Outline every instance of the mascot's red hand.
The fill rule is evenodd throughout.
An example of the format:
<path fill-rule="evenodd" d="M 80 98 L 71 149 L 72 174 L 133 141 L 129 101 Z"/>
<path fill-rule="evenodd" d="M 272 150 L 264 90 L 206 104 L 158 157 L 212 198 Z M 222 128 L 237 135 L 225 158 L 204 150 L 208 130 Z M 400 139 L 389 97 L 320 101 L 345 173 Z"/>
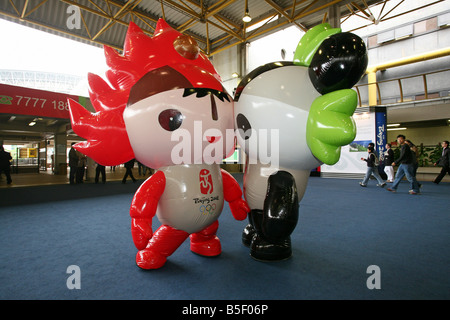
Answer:
<path fill-rule="evenodd" d="M 142 250 L 145 249 L 149 241 L 152 237 L 153 233 L 152 228 L 152 219 L 136 219 L 132 218 L 132 222 L 131 229 L 132 236 L 135 246 L 138 250 Z"/>
<path fill-rule="evenodd" d="M 166 180 L 164 175 L 162 172 L 158 171 L 143 183 L 136 192 L 132 201 L 130 209 L 130 214 L 132 219 L 131 226 L 131 230 L 133 241 L 137 249 L 140 250 L 144 249 L 147 245 L 153 234 L 152 227 L 152 219 L 156 213 L 159 200 L 164 191 Z"/>
<path fill-rule="evenodd" d="M 245 219 L 250 209 L 246 201 L 242 199 L 237 200 L 229 203 L 230 208 L 234 218 L 240 221 Z"/>
<path fill-rule="evenodd" d="M 247 217 L 247 213 L 251 210 L 250 209 L 246 201 L 242 199 L 242 192 L 240 187 L 238 183 L 231 174 L 222 169 L 221 171 L 222 175 L 223 183 L 224 196 L 225 200 L 229 203 L 230 208 L 234 218 L 237 220 L 243 220 Z"/>

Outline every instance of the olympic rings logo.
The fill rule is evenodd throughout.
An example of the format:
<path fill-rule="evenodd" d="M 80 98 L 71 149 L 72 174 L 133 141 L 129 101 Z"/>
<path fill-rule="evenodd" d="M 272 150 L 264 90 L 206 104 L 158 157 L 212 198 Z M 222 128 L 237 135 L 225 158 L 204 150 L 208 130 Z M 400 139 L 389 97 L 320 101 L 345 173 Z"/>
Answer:
<path fill-rule="evenodd" d="M 213 214 L 216 208 L 216 204 L 212 203 L 214 204 L 201 205 L 199 208 L 200 213 L 204 215 L 211 214 Z"/>

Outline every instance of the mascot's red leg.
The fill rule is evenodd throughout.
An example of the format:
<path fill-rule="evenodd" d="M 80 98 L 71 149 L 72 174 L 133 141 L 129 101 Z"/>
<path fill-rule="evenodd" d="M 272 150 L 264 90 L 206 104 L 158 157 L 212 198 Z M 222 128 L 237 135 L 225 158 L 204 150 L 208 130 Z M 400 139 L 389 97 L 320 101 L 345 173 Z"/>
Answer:
<path fill-rule="evenodd" d="M 199 255 L 211 257 L 219 255 L 221 252 L 221 244 L 219 239 L 216 235 L 218 228 L 219 224 L 217 220 L 215 222 L 201 231 L 190 235 L 191 245 L 190 247 L 191 251 Z"/>
<path fill-rule="evenodd" d="M 136 264 L 143 269 L 157 269 L 163 266 L 170 255 L 186 240 L 189 235 L 187 232 L 173 228 L 167 225 L 162 225 L 153 235 L 146 248 L 138 252 L 136 256 Z"/>

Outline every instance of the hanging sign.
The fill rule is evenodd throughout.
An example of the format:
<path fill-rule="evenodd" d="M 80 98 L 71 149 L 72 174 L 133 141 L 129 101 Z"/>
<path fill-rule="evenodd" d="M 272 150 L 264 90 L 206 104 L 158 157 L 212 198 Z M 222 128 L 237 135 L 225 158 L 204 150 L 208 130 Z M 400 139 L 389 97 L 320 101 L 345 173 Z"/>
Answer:
<path fill-rule="evenodd" d="M 41 90 L 2 84 L 0 84 L 0 113 L 28 115 L 42 117 L 70 119 L 67 98 L 70 98 L 78 102 L 83 105 L 86 98 L 77 96 Z"/>

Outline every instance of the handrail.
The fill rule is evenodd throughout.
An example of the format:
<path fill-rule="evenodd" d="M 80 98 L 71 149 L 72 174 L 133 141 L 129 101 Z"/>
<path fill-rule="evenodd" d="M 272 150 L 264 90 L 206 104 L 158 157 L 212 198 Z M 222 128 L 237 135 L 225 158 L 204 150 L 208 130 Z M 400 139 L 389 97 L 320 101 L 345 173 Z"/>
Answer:
<path fill-rule="evenodd" d="M 359 107 L 361 107 L 362 103 L 360 90 L 364 87 L 370 88 L 368 86 L 374 85 L 376 86 L 377 96 L 377 105 L 382 105 L 382 98 L 381 93 L 380 84 L 391 82 L 397 82 L 399 90 L 400 103 L 406 102 L 404 100 L 404 93 L 402 84 L 402 80 L 414 78 L 422 77 L 424 92 L 425 99 L 428 99 L 429 95 L 429 89 L 427 81 L 427 76 L 433 74 L 450 71 L 450 68 L 446 69 L 420 74 L 402 77 L 400 78 L 384 80 L 380 81 L 372 82 L 365 84 L 360 84 L 353 87 L 356 89 L 358 95 Z M 450 81 L 449 83 L 448 89 L 450 89 Z"/>

